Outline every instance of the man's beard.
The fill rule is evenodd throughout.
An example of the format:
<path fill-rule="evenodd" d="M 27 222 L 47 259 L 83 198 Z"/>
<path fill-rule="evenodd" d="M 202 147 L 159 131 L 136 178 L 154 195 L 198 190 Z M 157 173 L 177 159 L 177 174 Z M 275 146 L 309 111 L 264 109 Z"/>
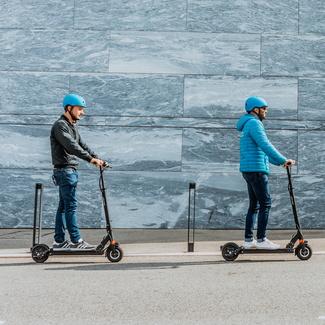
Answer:
<path fill-rule="evenodd" d="M 74 115 L 72 111 L 68 112 L 70 113 L 71 118 L 75 121 L 79 120 L 81 118 L 79 118 L 75 115 Z"/>

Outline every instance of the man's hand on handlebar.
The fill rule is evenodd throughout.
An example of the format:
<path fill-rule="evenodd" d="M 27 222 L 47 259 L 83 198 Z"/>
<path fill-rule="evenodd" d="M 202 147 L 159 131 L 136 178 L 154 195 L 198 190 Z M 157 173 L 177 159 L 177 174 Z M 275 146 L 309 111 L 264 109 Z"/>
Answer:
<path fill-rule="evenodd" d="M 111 166 L 109 166 L 108 162 L 102 160 L 98 158 L 91 158 L 93 159 L 89 162 L 96 166 L 102 166 L 104 168 L 111 168 Z"/>
<path fill-rule="evenodd" d="M 104 163 L 105 162 L 98 158 L 92 158 L 90 162 L 92 164 L 96 166 L 102 166 Z"/>
<path fill-rule="evenodd" d="M 290 167 L 294 165 L 295 164 L 295 160 L 289 159 L 283 164 L 283 167 Z"/>

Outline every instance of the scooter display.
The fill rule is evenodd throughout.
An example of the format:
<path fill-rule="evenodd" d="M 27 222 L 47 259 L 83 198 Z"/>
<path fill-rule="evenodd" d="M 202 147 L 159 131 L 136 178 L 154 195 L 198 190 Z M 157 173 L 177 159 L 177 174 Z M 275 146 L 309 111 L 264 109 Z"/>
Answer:
<path fill-rule="evenodd" d="M 288 179 L 288 189 L 290 196 L 294 220 L 297 232 L 292 237 L 291 241 L 287 244 L 285 248 L 281 248 L 273 250 L 263 249 L 258 249 L 254 248 L 246 249 L 242 246 L 238 246 L 236 243 L 232 242 L 227 243 L 220 247 L 222 254 L 223 258 L 227 261 L 235 261 L 239 254 L 260 254 L 289 253 L 293 253 L 301 260 L 308 260 L 312 255 L 312 250 L 308 243 L 304 238 L 302 233 L 296 206 L 293 188 L 291 176 L 291 166 L 286 167 Z M 299 244 L 295 247 L 294 246 L 298 240 Z"/>
<path fill-rule="evenodd" d="M 37 221 L 37 216 L 39 216 L 39 241 L 40 239 L 40 234 L 42 226 L 41 223 L 42 207 L 42 203 L 40 204 L 38 212 L 37 191 L 39 189 L 43 190 L 43 184 L 36 184 L 35 203 L 34 217 L 33 240 L 31 251 L 32 258 L 37 263 L 42 263 L 46 261 L 49 256 L 56 255 L 104 255 L 104 253 L 110 262 L 119 262 L 123 257 L 123 250 L 114 239 L 110 219 L 107 201 L 106 191 L 104 177 L 104 169 L 111 167 L 105 162 L 100 168 L 99 188 L 101 192 L 105 217 L 106 219 L 106 230 L 107 234 L 96 248 L 91 250 L 73 250 L 68 248 L 66 249 L 53 249 L 44 244 L 36 243 Z M 39 199 L 42 201 L 42 191 Z"/>

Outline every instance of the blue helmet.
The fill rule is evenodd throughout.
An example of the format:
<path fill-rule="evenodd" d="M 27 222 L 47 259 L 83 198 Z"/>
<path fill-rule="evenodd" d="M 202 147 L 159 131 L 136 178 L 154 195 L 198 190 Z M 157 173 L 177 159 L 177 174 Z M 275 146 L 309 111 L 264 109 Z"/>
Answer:
<path fill-rule="evenodd" d="M 74 106 L 79 105 L 77 106 L 87 107 L 86 104 L 86 102 L 84 98 L 78 95 L 74 94 L 70 94 L 66 96 L 65 96 L 63 100 L 63 107 L 66 107 L 68 105 Z"/>
<path fill-rule="evenodd" d="M 253 110 L 256 107 L 260 108 L 261 107 L 267 107 L 268 105 L 266 101 L 263 98 L 259 97 L 250 97 L 246 100 L 245 104 L 245 108 L 247 112 L 249 112 Z"/>

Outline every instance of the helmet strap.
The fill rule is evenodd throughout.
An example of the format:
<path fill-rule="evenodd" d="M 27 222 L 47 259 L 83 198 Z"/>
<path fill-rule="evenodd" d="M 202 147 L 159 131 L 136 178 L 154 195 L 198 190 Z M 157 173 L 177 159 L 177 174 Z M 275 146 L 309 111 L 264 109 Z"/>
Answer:
<path fill-rule="evenodd" d="M 260 109 L 262 108 L 258 107 L 254 107 L 254 108 L 251 112 L 250 110 L 250 114 L 252 112 L 258 117 L 260 121 L 263 121 L 263 118 L 261 116 Z M 258 108 L 258 113 L 257 113 L 253 110 L 256 108 Z"/>
<path fill-rule="evenodd" d="M 73 106 L 72 105 L 70 110 L 68 110 L 68 112 L 70 116 L 73 121 L 77 121 L 78 120 L 74 114 L 72 113 L 72 109 L 75 107 Z"/>
<path fill-rule="evenodd" d="M 261 122 L 263 120 L 261 116 L 260 108 L 261 110 L 260 106 L 258 109 L 259 109 L 258 117 L 260 120 Z"/>

